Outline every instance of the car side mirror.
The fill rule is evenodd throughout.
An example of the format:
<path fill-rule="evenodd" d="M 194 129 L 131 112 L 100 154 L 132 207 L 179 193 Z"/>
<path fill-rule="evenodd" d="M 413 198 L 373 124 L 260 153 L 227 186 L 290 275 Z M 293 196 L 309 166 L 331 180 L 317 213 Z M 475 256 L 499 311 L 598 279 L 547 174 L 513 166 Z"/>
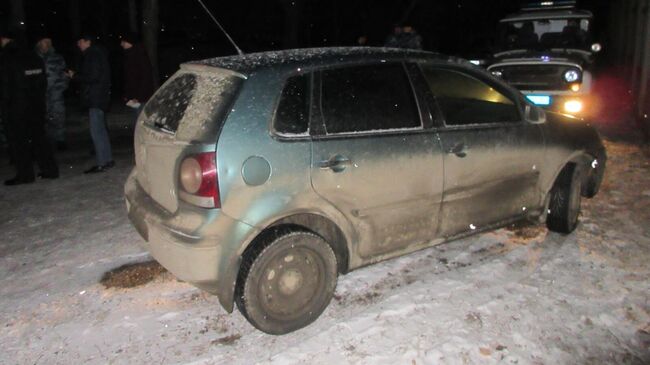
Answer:
<path fill-rule="evenodd" d="M 546 122 L 546 114 L 544 110 L 536 106 L 531 105 L 526 103 L 525 110 L 525 119 L 529 122 L 535 124 L 541 124 Z"/>

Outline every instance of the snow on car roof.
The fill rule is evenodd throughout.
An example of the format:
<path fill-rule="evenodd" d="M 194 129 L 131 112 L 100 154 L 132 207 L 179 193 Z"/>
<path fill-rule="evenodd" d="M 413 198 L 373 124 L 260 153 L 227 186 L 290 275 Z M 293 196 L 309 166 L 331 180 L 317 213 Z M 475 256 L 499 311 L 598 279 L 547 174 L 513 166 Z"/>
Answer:
<path fill-rule="evenodd" d="M 531 11 L 521 12 L 509 15 L 500 21 L 501 22 L 527 21 L 528 20 L 553 19 L 563 19 L 586 18 L 592 18 L 593 14 L 589 11 L 583 10 L 579 10 L 571 9 L 572 10 L 536 11 Z"/>
<path fill-rule="evenodd" d="M 222 68 L 245 74 L 251 73 L 259 69 L 277 66 L 284 66 L 301 67 L 315 65 L 322 65 L 340 62 L 360 61 L 374 59 L 398 60 L 410 57 L 422 58 L 463 63 L 467 61 L 454 57 L 426 51 L 406 49 L 367 47 L 330 47 L 326 48 L 310 48 L 263 52 L 214 58 L 189 62 L 188 65 L 198 65 Z"/>

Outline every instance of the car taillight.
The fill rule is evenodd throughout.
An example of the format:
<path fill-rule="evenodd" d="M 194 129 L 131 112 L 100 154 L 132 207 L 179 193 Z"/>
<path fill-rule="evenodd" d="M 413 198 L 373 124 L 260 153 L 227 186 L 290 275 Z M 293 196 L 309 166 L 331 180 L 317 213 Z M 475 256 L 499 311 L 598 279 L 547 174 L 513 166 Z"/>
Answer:
<path fill-rule="evenodd" d="M 220 201 L 215 152 L 207 152 L 186 157 L 182 162 L 180 166 L 179 177 L 181 189 L 179 196 L 184 200 L 195 205 L 207 208 L 220 208 Z"/>

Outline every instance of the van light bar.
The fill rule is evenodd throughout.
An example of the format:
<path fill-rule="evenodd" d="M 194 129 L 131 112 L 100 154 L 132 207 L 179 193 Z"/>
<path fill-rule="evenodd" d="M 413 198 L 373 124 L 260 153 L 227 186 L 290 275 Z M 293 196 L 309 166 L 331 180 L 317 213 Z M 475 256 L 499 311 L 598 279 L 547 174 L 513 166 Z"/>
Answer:
<path fill-rule="evenodd" d="M 556 9 L 560 9 L 575 8 L 577 1 L 573 0 L 555 0 L 551 1 L 547 0 L 541 1 L 528 1 L 524 2 L 521 10 L 543 10 L 551 8 Z"/>

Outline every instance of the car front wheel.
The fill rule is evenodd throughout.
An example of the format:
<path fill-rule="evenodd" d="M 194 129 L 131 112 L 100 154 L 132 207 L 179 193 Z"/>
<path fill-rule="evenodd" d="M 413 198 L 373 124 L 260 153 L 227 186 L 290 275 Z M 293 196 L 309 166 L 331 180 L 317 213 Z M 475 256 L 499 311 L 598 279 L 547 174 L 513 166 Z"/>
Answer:
<path fill-rule="evenodd" d="M 260 248 L 252 250 L 244 258 L 237 286 L 236 302 L 240 311 L 255 328 L 270 334 L 285 334 L 306 326 L 314 321 L 325 310 L 333 295 L 337 280 L 337 263 L 335 254 L 329 244 L 318 235 L 305 231 L 290 231 L 276 235 Z"/>
<path fill-rule="evenodd" d="M 550 193 L 549 211 L 547 218 L 547 226 L 549 230 L 567 234 L 572 232 L 577 226 L 581 203 L 582 179 L 581 170 L 579 165 L 569 165 L 562 171 Z"/>

